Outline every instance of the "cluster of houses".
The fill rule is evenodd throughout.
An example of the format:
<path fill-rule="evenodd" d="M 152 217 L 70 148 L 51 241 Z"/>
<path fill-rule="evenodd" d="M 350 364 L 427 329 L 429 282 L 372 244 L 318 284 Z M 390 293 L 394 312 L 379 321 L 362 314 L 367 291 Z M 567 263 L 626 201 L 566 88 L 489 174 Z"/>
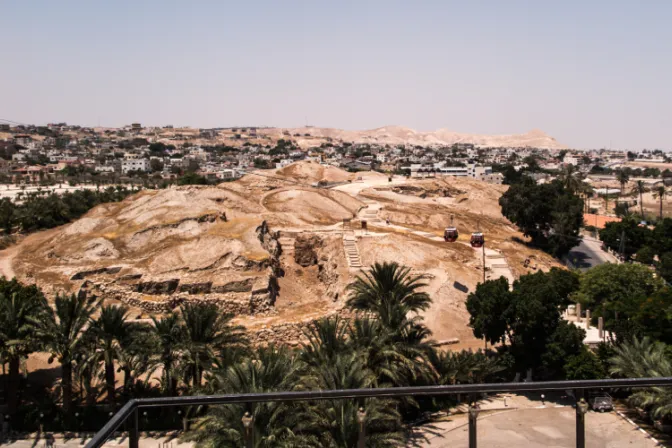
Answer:
<path fill-rule="evenodd" d="M 491 183 L 501 183 L 503 178 L 492 166 L 507 164 L 522 167 L 529 156 L 533 156 L 540 167 L 549 170 L 559 169 L 564 165 L 575 165 L 580 170 L 590 170 L 592 166 L 617 167 L 629 161 L 665 162 L 670 160 L 661 152 L 585 151 L 552 151 L 547 149 L 506 147 L 480 148 L 468 143 L 457 143 L 450 146 L 384 145 L 372 143 L 351 143 L 324 139 L 309 148 L 298 146 L 288 132 L 281 133 L 282 139 L 275 138 L 255 127 L 200 129 L 168 126 L 144 128 L 139 122 L 122 128 L 90 128 L 57 123 L 41 126 L 12 126 L 0 123 L 0 178 L 14 182 L 35 181 L 73 172 L 108 178 L 141 176 L 154 178 L 173 179 L 186 171 L 193 171 L 209 179 L 235 179 L 251 169 L 281 168 L 299 160 L 309 160 L 341 167 L 350 171 L 374 170 L 406 174 L 412 177 L 451 176 L 467 177 Z"/>

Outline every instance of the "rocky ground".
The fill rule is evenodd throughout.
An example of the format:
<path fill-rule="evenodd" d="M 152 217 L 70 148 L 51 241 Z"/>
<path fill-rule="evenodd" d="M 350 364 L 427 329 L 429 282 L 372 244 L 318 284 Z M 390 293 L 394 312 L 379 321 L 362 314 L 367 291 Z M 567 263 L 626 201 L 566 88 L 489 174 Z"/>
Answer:
<path fill-rule="evenodd" d="M 497 201 L 506 187 L 456 178 L 413 180 L 398 177 L 389 182 L 387 176 L 376 173 L 355 174 L 305 161 L 275 172 L 265 171 L 214 187 L 189 186 L 142 192 L 120 203 L 99 206 L 72 224 L 28 236 L 17 245 L 0 253 L 0 267 L 5 275 L 16 275 L 21 281 L 38 283 L 51 297 L 61 291 L 96 295 L 109 303 L 123 303 L 131 307 L 134 318 L 143 319 L 169 311 L 188 301 L 214 302 L 250 329 L 255 341 L 295 344 L 300 340 L 303 327 L 313 319 L 343 311 L 347 286 L 359 272 L 358 264 L 365 268 L 375 262 L 394 261 L 410 266 L 415 273 L 427 275 L 427 289 L 435 303 L 425 317 L 437 340 L 450 341 L 458 347 L 480 347 L 482 343 L 472 337 L 464 304 L 467 294 L 474 289 L 483 276 L 481 253 L 467 246 L 471 231 L 485 231 L 488 248 L 502 254 L 501 266 L 514 277 L 530 271 L 521 265 L 526 256 L 534 256 L 540 270 L 557 264 L 547 256 L 520 243 L 522 237 L 501 215 Z M 451 244 L 441 241 L 442 231 L 452 218 L 460 233 L 458 242 Z M 354 240 L 355 261 L 344 251 L 344 236 Z M 318 182 L 339 185 L 333 188 L 314 188 Z M 369 219 L 367 231 L 361 231 L 361 221 Z"/>

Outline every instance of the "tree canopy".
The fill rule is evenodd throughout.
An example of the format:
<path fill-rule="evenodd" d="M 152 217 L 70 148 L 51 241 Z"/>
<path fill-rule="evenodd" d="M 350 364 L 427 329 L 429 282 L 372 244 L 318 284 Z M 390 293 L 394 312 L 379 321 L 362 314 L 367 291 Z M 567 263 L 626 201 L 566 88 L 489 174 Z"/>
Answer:
<path fill-rule="evenodd" d="M 522 276 L 515 281 L 510 291 L 506 279 L 489 280 L 478 286 L 475 292 L 468 296 L 466 305 L 471 317 L 470 322 L 475 336 L 482 337 L 493 343 L 502 342 L 506 351 L 514 357 L 518 371 L 533 368 L 543 367 L 543 375 L 553 376 L 562 371 L 561 360 L 576 352 L 576 339 L 582 341 L 581 330 L 575 327 L 566 327 L 560 313 L 570 302 L 570 297 L 579 287 L 578 275 L 569 271 L 554 268 L 547 273 L 540 272 Z M 543 355 L 551 350 L 552 354 Z"/>
<path fill-rule="evenodd" d="M 583 224 L 583 200 L 575 195 L 558 181 L 539 185 L 530 178 L 524 178 L 521 182 L 514 184 L 502 196 L 499 201 L 502 210 L 502 214 L 519 227 L 524 234 L 532 239 L 532 244 L 545 250 L 557 257 L 567 254 L 570 250 L 580 242 L 579 230 Z"/>

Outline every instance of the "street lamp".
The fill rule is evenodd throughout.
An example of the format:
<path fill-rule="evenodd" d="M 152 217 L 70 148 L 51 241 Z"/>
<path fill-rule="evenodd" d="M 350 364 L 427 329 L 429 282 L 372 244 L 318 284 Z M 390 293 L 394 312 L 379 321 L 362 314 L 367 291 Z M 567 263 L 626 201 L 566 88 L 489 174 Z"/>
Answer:
<path fill-rule="evenodd" d="M 365 448 L 365 428 L 366 412 L 361 406 L 357 412 L 357 420 L 359 425 L 358 448 Z"/>
<path fill-rule="evenodd" d="M 544 399 L 545 401 L 545 395 L 543 394 L 541 394 L 541 397 L 542 405 L 545 405 Z"/>
<path fill-rule="evenodd" d="M 254 418 L 247 410 L 242 418 L 242 422 L 245 430 L 246 448 L 253 448 L 253 439 L 252 426 Z"/>

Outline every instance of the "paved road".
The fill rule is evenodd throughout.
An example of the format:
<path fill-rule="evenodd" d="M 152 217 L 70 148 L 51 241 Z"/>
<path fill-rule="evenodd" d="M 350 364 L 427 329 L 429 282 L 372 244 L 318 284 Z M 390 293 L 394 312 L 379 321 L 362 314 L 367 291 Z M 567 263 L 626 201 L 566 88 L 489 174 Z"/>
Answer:
<path fill-rule="evenodd" d="M 576 446 L 575 435 L 575 410 L 571 407 L 549 407 L 534 409 L 523 409 L 486 413 L 479 417 L 477 426 L 478 446 L 494 448 L 511 448 L 515 447 L 538 448 L 568 448 Z M 651 448 L 658 446 L 656 442 L 614 413 L 599 413 L 589 412 L 586 416 L 586 445 L 595 448 Z M 467 416 L 463 414 L 448 417 L 438 422 L 424 426 L 425 441 L 418 437 L 414 438 L 407 446 L 426 448 L 441 448 L 464 447 L 468 445 L 468 424 Z"/>
<path fill-rule="evenodd" d="M 572 249 L 569 253 L 567 257 L 572 264 L 578 269 L 585 270 L 598 265 L 606 263 L 617 263 L 617 259 L 615 257 L 601 249 L 601 243 L 597 241 L 594 241 L 592 236 L 586 235 L 579 245 Z"/>

